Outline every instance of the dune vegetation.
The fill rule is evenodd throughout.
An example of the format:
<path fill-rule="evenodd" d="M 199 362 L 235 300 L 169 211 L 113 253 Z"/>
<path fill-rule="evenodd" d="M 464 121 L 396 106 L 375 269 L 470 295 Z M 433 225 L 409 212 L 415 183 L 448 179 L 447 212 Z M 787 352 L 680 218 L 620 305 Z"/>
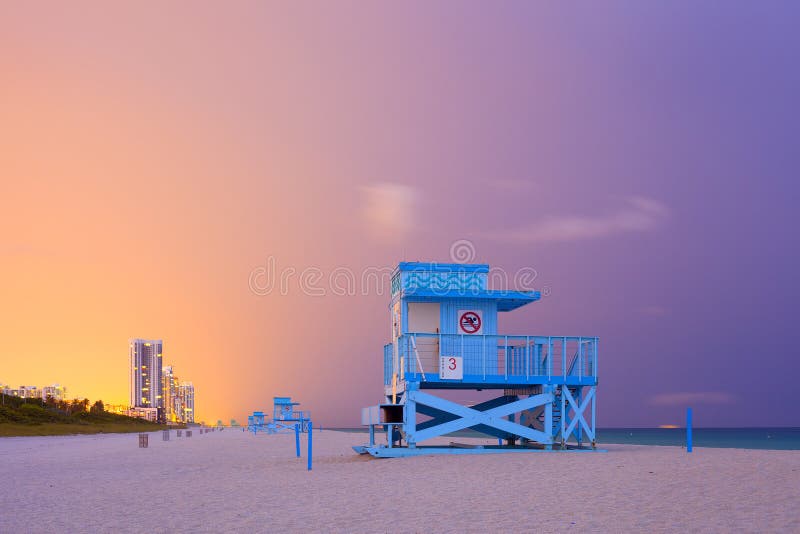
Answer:
<path fill-rule="evenodd" d="M 15 436 L 25 436 L 141 432 L 154 431 L 166 428 L 166 426 L 123 415 L 106 412 L 102 401 L 97 401 L 90 406 L 88 399 L 68 401 L 56 401 L 49 399 L 44 402 L 40 399 L 26 399 L 0 394 L 0 437 Z"/>

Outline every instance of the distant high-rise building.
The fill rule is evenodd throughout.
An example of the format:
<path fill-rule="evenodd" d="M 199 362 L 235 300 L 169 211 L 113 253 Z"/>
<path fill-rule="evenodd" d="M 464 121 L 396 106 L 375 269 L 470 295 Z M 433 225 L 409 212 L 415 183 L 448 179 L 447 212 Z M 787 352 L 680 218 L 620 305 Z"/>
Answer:
<path fill-rule="evenodd" d="M 181 408 L 182 408 L 179 421 L 187 423 L 194 423 L 194 385 L 190 382 L 182 382 L 178 388 L 178 394 L 181 400 Z"/>
<path fill-rule="evenodd" d="M 0 385 L 0 392 L 6 395 L 14 396 L 24 398 L 40 398 L 46 401 L 50 399 L 57 401 L 62 401 L 66 399 L 66 388 L 57 384 L 40 388 L 36 386 L 21 386 L 16 389 L 6 385 Z"/>
<path fill-rule="evenodd" d="M 42 398 L 46 400 L 51 399 L 58 401 L 65 400 L 66 396 L 66 388 L 58 384 L 54 384 L 50 386 L 46 386 L 42 388 L 41 393 Z"/>
<path fill-rule="evenodd" d="M 174 374 L 172 366 L 164 366 L 162 369 L 162 392 L 164 412 L 166 421 L 173 422 L 179 421 L 179 414 L 180 400 L 178 394 L 178 379 Z"/>
<path fill-rule="evenodd" d="M 145 408 L 155 408 L 163 410 L 162 383 L 161 375 L 162 371 L 162 340 L 137 339 L 129 339 L 130 375 L 130 408 L 138 407 Z"/>
<path fill-rule="evenodd" d="M 8 389 L 5 393 L 9 395 L 18 397 L 23 398 L 41 398 L 41 390 L 38 389 L 37 386 L 26 386 L 22 385 L 15 389 Z"/>

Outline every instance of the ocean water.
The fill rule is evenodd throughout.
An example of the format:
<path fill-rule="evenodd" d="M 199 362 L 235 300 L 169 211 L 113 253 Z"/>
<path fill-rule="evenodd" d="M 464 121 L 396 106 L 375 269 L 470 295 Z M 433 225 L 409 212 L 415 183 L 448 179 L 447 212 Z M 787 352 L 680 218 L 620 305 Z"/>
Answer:
<path fill-rule="evenodd" d="M 800 428 L 784 428 L 693 428 L 693 447 L 735 448 L 754 449 L 792 450 L 800 450 Z M 623 444 L 662 445 L 684 446 L 686 442 L 686 430 L 682 428 L 675 429 L 659 428 L 633 428 L 629 429 L 598 429 L 597 434 L 598 443 Z"/>
<path fill-rule="evenodd" d="M 733 448 L 779 450 L 800 450 L 800 428 L 780 427 L 782 428 L 693 428 L 693 447 Z M 597 444 L 629 444 L 675 446 L 685 446 L 686 432 L 683 428 L 672 429 L 664 428 L 615 428 L 611 429 L 598 429 Z M 469 430 L 454 432 L 451 437 L 486 437 L 485 435 Z M 365 428 L 335 429 L 354 432 L 366 432 Z"/>

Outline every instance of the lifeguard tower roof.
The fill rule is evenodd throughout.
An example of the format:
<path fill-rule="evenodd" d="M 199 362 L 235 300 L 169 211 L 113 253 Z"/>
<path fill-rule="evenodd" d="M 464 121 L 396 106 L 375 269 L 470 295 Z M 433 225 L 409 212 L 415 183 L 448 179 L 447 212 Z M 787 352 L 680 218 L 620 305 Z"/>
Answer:
<path fill-rule="evenodd" d="M 420 271 L 447 272 L 460 271 L 474 273 L 488 273 L 490 268 L 489 264 L 446 263 L 434 262 L 399 262 L 398 266 L 395 270 L 404 271 Z"/>
<path fill-rule="evenodd" d="M 492 290 L 486 288 L 489 269 L 489 264 L 430 263 L 424 262 L 400 262 L 392 275 L 392 295 L 402 292 L 403 296 L 421 302 L 436 302 L 454 299 L 470 299 L 495 302 L 498 312 L 512 311 L 541 298 L 540 291 Z"/>

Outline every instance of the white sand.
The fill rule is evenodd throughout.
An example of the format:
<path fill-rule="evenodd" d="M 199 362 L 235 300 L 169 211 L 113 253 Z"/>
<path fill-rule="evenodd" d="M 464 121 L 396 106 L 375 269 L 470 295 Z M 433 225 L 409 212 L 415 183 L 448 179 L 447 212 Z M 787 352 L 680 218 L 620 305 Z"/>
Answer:
<path fill-rule="evenodd" d="M 139 450 L 137 434 L 0 439 L 0 470 L 3 480 L 0 496 L 0 532 L 11 532 L 322 531 L 373 532 L 598 531 L 800 532 L 800 451 L 764 451 L 699 448 L 691 454 L 674 447 L 609 445 L 607 453 L 542 453 L 422 457 L 399 459 L 378 459 L 354 454 L 349 446 L 365 442 L 367 435 L 326 431 L 315 433 L 314 471 L 306 471 L 306 458 L 294 458 L 294 436 L 251 435 L 232 428 L 221 432 L 199 435 L 163 442 L 159 433 L 150 435 L 150 448 Z"/>

